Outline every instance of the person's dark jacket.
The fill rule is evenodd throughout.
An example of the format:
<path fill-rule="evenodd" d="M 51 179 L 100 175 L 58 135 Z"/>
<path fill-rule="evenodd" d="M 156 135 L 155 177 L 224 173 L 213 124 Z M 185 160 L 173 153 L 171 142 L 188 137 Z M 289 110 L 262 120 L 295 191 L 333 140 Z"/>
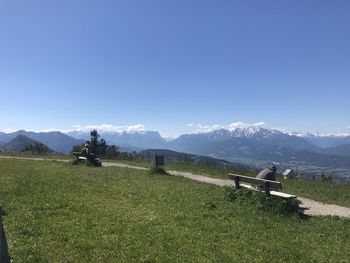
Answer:
<path fill-rule="evenodd" d="M 271 166 L 266 169 L 265 169 L 260 172 L 259 173 L 256 177 L 257 178 L 268 180 L 270 180 L 275 181 L 276 179 L 276 169 L 275 165 L 271 165 Z"/>

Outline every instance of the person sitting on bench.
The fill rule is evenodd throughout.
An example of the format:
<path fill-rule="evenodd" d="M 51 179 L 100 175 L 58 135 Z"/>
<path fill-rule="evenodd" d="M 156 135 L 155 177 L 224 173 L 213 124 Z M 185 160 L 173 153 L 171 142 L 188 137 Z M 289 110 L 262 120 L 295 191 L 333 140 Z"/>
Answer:
<path fill-rule="evenodd" d="M 259 174 L 255 177 L 260 179 L 276 181 L 276 170 L 277 170 L 275 165 L 273 164 L 272 164 L 265 169 L 259 172 Z"/>
<path fill-rule="evenodd" d="M 88 157 L 90 153 L 89 144 L 85 144 L 81 151 L 81 155 L 85 157 Z"/>

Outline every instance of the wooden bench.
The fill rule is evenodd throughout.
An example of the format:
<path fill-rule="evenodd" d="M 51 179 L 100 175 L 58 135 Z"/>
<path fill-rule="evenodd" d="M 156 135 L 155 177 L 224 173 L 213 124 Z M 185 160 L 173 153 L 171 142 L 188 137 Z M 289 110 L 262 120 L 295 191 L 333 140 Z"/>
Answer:
<path fill-rule="evenodd" d="M 265 180 L 263 179 L 246 176 L 234 174 L 229 174 L 229 178 L 233 180 L 234 180 L 236 189 L 240 188 L 241 186 L 252 190 L 259 191 L 264 191 L 267 196 L 274 196 L 286 199 L 295 198 L 296 198 L 296 196 L 285 193 L 280 192 L 278 191 L 282 190 L 282 185 L 281 183 L 277 181 Z"/>
<path fill-rule="evenodd" d="M 79 162 L 82 161 L 88 161 L 95 165 L 96 166 L 101 166 L 102 164 L 99 158 L 97 158 L 95 154 L 91 153 L 90 152 L 87 156 L 86 153 L 80 152 L 73 152 L 72 154 L 76 157 Z"/>
<path fill-rule="evenodd" d="M 87 160 L 87 156 L 86 158 L 81 152 L 73 152 L 72 154 L 79 160 Z M 94 157 L 95 160 L 99 161 L 101 159 Z M 94 156 L 94 154 L 90 153 L 91 156 Z"/>
<path fill-rule="evenodd" d="M 73 155 L 79 160 L 86 160 L 88 159 L 84 156 L 83 156 L 81 152 L 73 152 Z"/>

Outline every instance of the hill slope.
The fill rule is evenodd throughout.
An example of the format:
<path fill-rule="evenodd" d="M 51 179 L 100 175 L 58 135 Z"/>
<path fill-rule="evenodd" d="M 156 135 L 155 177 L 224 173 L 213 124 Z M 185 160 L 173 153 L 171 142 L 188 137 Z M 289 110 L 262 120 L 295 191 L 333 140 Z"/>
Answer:
<path fill-rule="evenodd" d="M 188 154 L 174 151 L 165 149 L 150 149 L 142 151 L 138 154 L 145 159 L 151 159 L 154 153 L 158 155 L 163 155 L 165 158 L 165 162 L 167 163 L 178 162 L 188 162 L 186 161 L 196 164 L 205 164 L 223 166 L 228 166 L 233 165 L 233 164 L 225 160 L 218 159 L 206 156 L 195 155 L 193 154 Z"/>
<path fill-rule="evenodd" d="M 19 135 L 6 144 L 0 147 L 0 150 L 4 152 L 22 152 L 26 150 L 32 150 L 35 148 L 39 149 L 40 148 L 41 153 L 53 153 L 54 151 L 45 145 L 39 142 L 29 138 L 23 135 Z"/>
<path fill-rule="evenodd" d="M 43 132 L 37 133 L 33 132 L 29 132 L 22 130 L 20 130 L 15 132 L 6 134 L 0 137 L 0 141 L 7 143 L 18 136 L 19 135 L 23 135 L 31 139 L 39 142 L 46 145 L 50 148 L 57 152 L 65 153 L 69 153 L 69 152 L 72 148 L 74 145 L 84 143 L 84 140 L 79 140 L 71 137 L 63 133 L 59 132 Z"/>
<path fill-rule="evenodd" d="M 324 149 L 324 152 L 331 154 L 341 155 L 346 156 L 350 156 L 350 144 L 345 144 L 343 145 L 339 145 L 337 146 Z"/>
<path fill-rule="evenodd" d="M 0 198 L 6 212 L 4 223 L 8 234 L 9 252 L 14 262 L 26 262 L 30 259 L 35 262 L 212 262 L 348 262 L 350 241 L 348 233 L 349 220 L 326 217 L 313 217 L 305 220 L 295 216 L 285 216 L 268 212 L 251 204 L 229 201 L 225 198 L 227 193 L 223 188 L 191 181 L 183 178 L 168 176 L 151 176 L 145 171 L 117 168 L 94 169 L 83 166 L 69 166 L 65 163 L 16 160 L 0 160 L 0 185 L 6 185 L 6 191 L 0 191 Z"/>

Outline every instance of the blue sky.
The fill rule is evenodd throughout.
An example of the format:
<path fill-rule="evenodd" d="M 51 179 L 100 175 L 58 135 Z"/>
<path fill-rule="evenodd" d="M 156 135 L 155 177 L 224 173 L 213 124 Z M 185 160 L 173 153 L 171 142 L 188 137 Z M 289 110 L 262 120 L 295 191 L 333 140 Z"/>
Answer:
<path fill-rule="evenodd" d="M 231 123 L 242 122 L 247 124 L 264 123 L 264 127 L 326 132 L 350 132 L 350 5 L 350 1 L 220 1 L 181 1 L 92 1 L 82 0 L 32 1 L 0 0 L 0 130 L 16 129 L 41 130 L 51 128 L 64 130 L 71 129 L 75 125 L 85 126 L 106 124 L 124 127 L 138 125 L 147 130 L 157 130 L 166 135 L 171 136 L 193 131 L 195 127 L 216 125 L 225 127 Z"/>

